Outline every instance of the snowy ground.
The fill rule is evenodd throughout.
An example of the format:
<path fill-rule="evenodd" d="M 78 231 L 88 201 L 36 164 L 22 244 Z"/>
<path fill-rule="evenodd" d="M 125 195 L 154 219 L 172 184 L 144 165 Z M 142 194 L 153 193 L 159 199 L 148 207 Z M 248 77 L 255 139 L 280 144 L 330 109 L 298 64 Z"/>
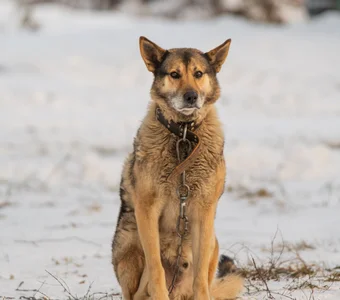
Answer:
<path fill-rule="evenodd" d="M 16 9 L 8 2 L 3 0 L 0 4 L 0 255 L 0 297 L 43 296 L 31 291 L 15 291 L 22 281 L 21 289 L 37 289 L 51 297 L 66 299 L 67 295 L 49 272 L 65 281 L 74 295 L 83 296 L 92 282 L 91 292 L 115 293 L 119 291 L 110 262 L 110 246 L 119 207 L 118 188 L 122 163 L 132 144 L 133 137 L 146 109 L 152 77 L 147 71 L 139 55 L 138 37 L 143 34 L 164 47 L 189 46 L 209 50 L 231 36 L 233 40 L 228 60 L 219 76 L 223 92 L 218 104 L 220 116 L 225 126 L 228 171 L 227 190 L 220 202 L 216 222 L 221 251 L 236 258 L 240 265 L 246 265 L 251 257 L 266 261 L 274 234 L 279 230 L 275 243 L 297 244 L 303 241 L 313 246 L 298 253 L 304 260 L 328 268 L 339 266 L 340 256 L 340 15 L 330 14 L 305 24 L 283 27 L 272 27 L 248 23 L 243 20 L 226 17 L 208 21 L 175 23 L 154 19 L 133 19 L 122 14 L 78 12 L 47 6 L 36 10 L 35 19 L 42 25 L 41 30 L 35 33 L 16 28 Z M 326 291 L 315 291 L 315 299 L 340 299 L 340 283 L 335 283 Z M 295 292 L 296 299 L 308 299 L 309 293 Z M 255 297 L 245 295 L 243 299 L 264 299 L 264 294 Z M 261 197 L 260 188 L 269 193 L 271 197 Z M 283 283 L 269 282 L 271 289 Z"/>

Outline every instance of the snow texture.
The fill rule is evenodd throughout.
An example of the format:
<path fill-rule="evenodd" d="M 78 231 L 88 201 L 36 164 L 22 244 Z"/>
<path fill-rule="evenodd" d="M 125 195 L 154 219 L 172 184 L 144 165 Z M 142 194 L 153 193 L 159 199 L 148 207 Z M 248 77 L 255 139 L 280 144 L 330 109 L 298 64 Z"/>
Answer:
<path fill-rule="evenodd" d="M 32 296 L 33 292 L 14 291 L 23 280 L 22 289 L 38 289 L 51 297 L 66 299 L 67 295 L 60 286 L 45 270 L 63 279 L 74 295 L 83 296 L 92 282 L 91 292 L 120 292 L 119 287 L 114 277 L 110 259 L 110 247 L 119 207 L 118 189 L 122 164 L 132 145 L 132 140 L 147 108 L 152 75 L 148 73 L 140 57 L 138 46 L 138 37 L 143 34 L 165 48 L 189 46 L 208 51 L 228 38 L 233 38 L 228 59 L 218 77 L 223 92 L 217 106 L 225 131 L 225 154 L 228 168 L 227 189 L 220 201 L 216 218 L 216 229 L 222 253 L 235 257 L 239 264 L 246 264 L 251 254 L 264 259 L 269 255 L 263 250 L 269 247 L 277 228 L 286 243 L 308 242 L 316 248 L 300 252 L 304 260 L 332 268 L 340 264 L 340 17 L 337 13 L 324 15 L 307 23 L 282 27 L 254 24 L 238 18 L 226 17 L 203 21 L 175 22 L 154 18 L 133 18 L 121 13 L 108 12 L 102 13 L 84 12 L 48 5 L 37 8 L 33 18 L 42 26 L 38 32 L 19 30 L 16 9 L 12 2 L 2 0 L 0 4 L 0 220 L 0 295 L 9 297 Z M 340 300 L 339 284 L 334 283 L 328 291 L 314 293 L 315 299 Z M 246 197 L 243 192 L 256 193 L 260 188 L 268 191 L 272 197 Z M 305 299 L 303 294 L 296 294 L 297 299 Z M 246 295 L 243 299 L 256 299 Z"/>

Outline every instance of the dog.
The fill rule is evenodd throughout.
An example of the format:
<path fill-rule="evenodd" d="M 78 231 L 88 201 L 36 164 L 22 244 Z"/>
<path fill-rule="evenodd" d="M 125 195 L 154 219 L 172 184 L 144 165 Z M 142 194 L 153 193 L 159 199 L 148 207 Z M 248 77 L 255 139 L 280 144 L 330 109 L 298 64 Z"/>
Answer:
<path fill-rule="evenodd" d="M 234 299 L 242 291 L 243 279 L 236 274 L 227 274 L 225 263 L 229 263 L 228 259 L 222 256 L 218 274 L 215 278 L 218 261 L 219 246 L 214 231 L 214 220 L 218 201 L 224 190 L 226 171 L 223 153 L 224 139 L 222 128 L 214 104 L 220 96 L 220 89 L 216 75 L 220 70 L 227 56 L 231 43 L 230 39 L 212 50 L 204 53 L 196 49 L 186 48 L 164 49 L 144 37 L 140 37 L 139 43 L 141 55 L 148 70 L 153 73 L 154 79 L 151 90 L 151 104 L 134 140 L 133 149 L 124 164 L 120 187 L 121 206 L 112 245 L 112 263 L 125 300 L 137 300 L 152 299 L 157 300 L 180 299 L 209 300 Z"/>

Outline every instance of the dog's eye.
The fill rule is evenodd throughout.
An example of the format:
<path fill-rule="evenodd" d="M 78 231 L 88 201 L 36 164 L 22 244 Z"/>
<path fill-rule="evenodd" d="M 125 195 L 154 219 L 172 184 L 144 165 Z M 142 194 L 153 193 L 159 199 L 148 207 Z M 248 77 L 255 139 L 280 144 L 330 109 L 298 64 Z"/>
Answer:
<path fill-rule="evenodd" d="M 197 73 L 196 71 L 194 75 L 195 77 L 196 78 L 201 78 L 203 74 L 201 71 L 197 71 Z"/>
<path fill-rule="evenodd" d="M 176 72 L 172 72 L 171 71 L 170 76 L 175 79 L 179 79 L 180 78 L 180 74 Z"/>

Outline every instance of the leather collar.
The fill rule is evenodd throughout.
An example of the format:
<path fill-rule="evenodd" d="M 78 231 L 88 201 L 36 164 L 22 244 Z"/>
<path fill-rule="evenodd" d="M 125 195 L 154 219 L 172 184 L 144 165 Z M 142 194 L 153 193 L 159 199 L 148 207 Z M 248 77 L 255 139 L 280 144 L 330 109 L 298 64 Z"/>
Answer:
<path fill-rule="evenodd" d="M 202 123 L 196 124 L 194 121 L 190 122 L 181 122 L 177 123 L 172 121 L 173 120 L 167 120 L 163 114 L 162 114 L 161 110 L 158 106 L 156 109 L 156 119 L 166 128 L 172 133 L 181 138 L 183 137 L 183 134 L 185 125 L 187 125 L 187 133 L 186 138 L 190 141 L 197 143 L 199 142 L 199 138 L 198 137 L 193 131 L 197 129 L 201 124 Z"/>

